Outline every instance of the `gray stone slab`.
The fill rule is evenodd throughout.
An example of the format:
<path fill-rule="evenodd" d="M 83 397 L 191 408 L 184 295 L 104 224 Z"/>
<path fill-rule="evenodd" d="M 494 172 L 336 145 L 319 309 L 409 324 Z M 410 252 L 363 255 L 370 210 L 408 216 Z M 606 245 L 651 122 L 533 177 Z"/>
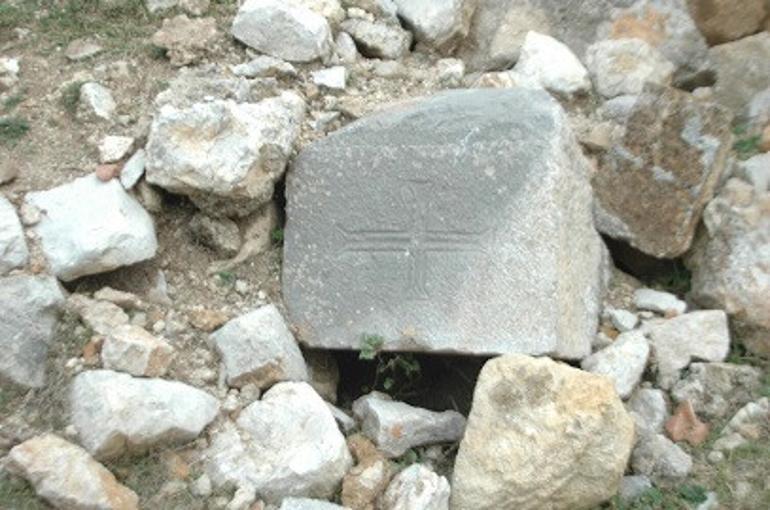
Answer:
<path fill-rule="evenodd" d="M 296 159 L 287 181 L 287 223 L 285 231 L 283 289 L 290 320 L 300 341 L 315 347 L 359 349 L 364 334 L 379 335 L 385 339 L 383 349 L 487 354 L 516 352 L 577 357 L 588 355 L 599 311 L 603 250 L 591 218 L 591 194 L 587 178 L 587 164 L 567 126 L 562 108 L 542 90 L 481 89 L 452 91 L 402 104 L 392 109 L 358 121 L 305 148 Z"/>

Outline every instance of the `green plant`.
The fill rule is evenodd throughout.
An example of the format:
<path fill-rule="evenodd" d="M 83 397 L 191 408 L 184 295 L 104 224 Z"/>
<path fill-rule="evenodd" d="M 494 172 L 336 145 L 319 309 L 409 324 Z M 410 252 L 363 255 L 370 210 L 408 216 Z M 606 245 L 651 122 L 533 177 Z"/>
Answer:
<path fill-rule="evenodd" d="M 374 360 L 385 343 L 385 339 L 382 336 L 365 334 L 362 337 L 359 354 L 359 359 L 364 360 Z"/>
<path fill-rule="evenodd" d="M 18 510 L 44 510 L 50 507 L 37 497 L 33 488 L 24 480 L 17 478 L 13 478 L 6 474 L 0 471 L 0 504 L 0 508 Z"/>
<path fill-rule="evenodd" d="M 278 227 L 271 231 L 271 238 L 274 243 L 279 244 L 283 243 L 284 239 L 284 229 L 279 227 Z"/>
<path fill-rule="evenodd" d="M 13 116 L 11 117 L 0 117 L 0 145 L 13 145 L 30 130 L 28 122 L 22 118 Z"/>
<path fill-rule="evenodd" d="M 759 148 L 761 140 L 761 135 L 754 135 L 736 140 L 733 146 L 733 148 L 737 154 L 739 159 L 745 160 L 759 153 Z"/>
<path fill-rule="evenodd" d="M 416 392 L 421 375 L 421 367 L 418 359 L 412 353 L 385 353 L 380 352 L 386 341 L 381 335 L 364 334 L 361 340 L 359 355 L 359 359 L 376 362 L 374 377 L 371 385 L 364 388 L 365 392 L 376 390 L 381 390 L 402 398 L 412 395 Z"/>
<path fill-rule="evenodd" d="M 82 81 L 75 81 L 68 84 L 62 90 L 59 102 L 66 112 L 72 115 L 76 113 L 80 98 L 80 92 L 84 82 Z"/>
<path fill-rule="evenodd" d="M 23 96 L 20 92 L 20 94 L 16 94 L 6 98 L 3 102 L 2 107 L 2 112 L 8 113 L 11 111 L 23 101 Z"/>
<path fill-rule="evenodd" d="M 236 274 L 230 271 L 219 271 L 217 274 L 219 284 L 222 286 L 234 286 L 236 279 Z"/>

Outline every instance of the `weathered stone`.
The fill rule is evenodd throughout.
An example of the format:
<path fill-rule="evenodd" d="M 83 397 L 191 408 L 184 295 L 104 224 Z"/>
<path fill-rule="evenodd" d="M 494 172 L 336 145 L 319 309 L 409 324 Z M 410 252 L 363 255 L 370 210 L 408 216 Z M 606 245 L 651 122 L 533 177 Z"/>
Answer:
<path fill-rule="evenodd" d="M 587 93 L 591 88 L 591 82 L 587 70 L 567 46 L 553 38 L 530 30 L 525 37 L 518 60 L 514 69 L 516 73 L 524 79 L 538 84 L 550 92 L 567 97 L 580 93 Z"/>
<path fill-rule="evenodd" d="M 177 66 L 183 66 L 195 63 L 209 53 L 214 48 L 219 37 L 216 21 L 213 17 L 190 19 L 184 13 L 171 18 L 164 19 L 161 28 L 153 34 L 151 40 L 152 44 L 160 48 L 165 49 L 172 65 Z"/>
<path fill-rule="evenodd" d="M 678 405 L 674 412 L 665 425 L 666 432 L 671 439 L 676 442 L 685 441 L 696 447 L 708 438 L 710 428 L 708 425 L 699 420 L 692 405 L 689 401 L 685 400 Z"/>
<path fill-rule="evenodd" d="M 764 0 L 742 0 L 738 2 L 727 0 L 688 0 L 691 14 L 698 28 L 702 32 L 709 44 L 716 45 L 733 41 L 761 30 L 762 22 L 767 14 Z"/>
<path fill-rule="evenodd" d="M 103 287 L 93 294 L 94 299 L 110 302 L 124 309 L 131 310 L 142 310 L 146 308 L 145 303 L 135 294 L 130 292 L 114 289 L 110 287 Z"/>
<path fill-rule="evenodd" d="M 281 503 L 279 510 L 349 510 L 348 507 L 344 507 L 327 501 L 305 498 L 284 498 Z"/>
<path fill-rule="evenodd" d="M 298 74 L 296 68 L 291 64 L 282 60 L 266 55 L 261 55 L 245 63 L 230 67 L 236 76 L 242 76 L 247 78 L 266 77 L 294 77 Z"/>
<path fill-rule="evenodd" d="M 157 444 L 168 445 L 195 439 L 201 432 L 218 414 L 219 406 L 217 400 L 206 392 L 178 382 L 159 379 L 136 378 L 126 374 L 105 370 L 94 370 L 79 373 L 73 381 L 70 394 L 71 418 L 82 444 L 91 454 L 100 459 L 113 458 L 127 452 L 142 452 Z"/>
<path fill-rule="evenodd" d="M 708 205 L 704 214 L 703 227 L 686 262 L 692 271 L 692 299 L 704 307 L 724 309 L 731 317 L 738 337 L 754 352 L 770 356 L 770 269 L 767 265 L 770 255 L 770 194 L 756 192 L 750 185 L 732 178 L 725 185 L 717 198 Z"/>
<path fill-rule="evenodd" d="M 120 175 L 120 181 L 126 191 L 133 188 L 144 174 L 146 157 L 146 153 L 144 149 L 139 149 L 128 159 L 121 170 Z"/>
<path fill-rule="evenodd" d="M 308 62 L 318 59 L 328 59 L 332 50 L 332 39 L 331 30 L 327 21 L 323 16 L 295 2 L 285 2 L 278 0 L 247 0 L 239 9 L 231 28 L 231 32 L 234 37 L 249 46 L 263 53 L 293 62 Z"/>
<path fill-rule="evenodd" d="M 29 481 L 38 495 L 57 508 L 72 510 L 138 510 L 138 497 L 134 492 L 118 482 L 112 473 L 94 459 L 83 449 L 52 434 L 44 434 L 28 440 L 14 447 L 8 454 L 7 468 L 10 472 L 23 477 Z"/>
<path fill-rule="evenodd" d="M 405 24 L 414 34 L 416 41 L 428 47 L 449 54 L 468 33 L 472 14 L 476 6 L 476 0 L 394 0 L 398 15 L 403 19 Z"/>
<path fill-rule="evenodd" d="M 627 407 L 636 424 L 636 429 L 638 434 L 642 432 L 662 433 L 665 424 L 668 419 L 669 415 L 668 407 L 665 394 L 662 390 L 647 388 L 642 388 L 635 391 L 627 403 Z"/>
<path fill-rule="evenodd" d="M 92 116 L 104 120 L 112 120 L 116 112 L 117 106 L 109 89 L 98 83 L 92 82 L 84 83 L 80 88 L 79 97 L 80 104 L 86 116 Z"/>
<path fill-rule="evenodd" d="M 270 304 L 259 308 L 230 321 L 211 335 L 211 339 L 223 359 L 227 377 L 227 381 L 230 386 L 240 387 L 253 382 L 260 388 L 265 388 L 281 381 L 303 381 L 309 379 L 304 360 L 295 340 L 275 305 Z"/>
<path fill-rule="evenodd" d="M 100 163 L 114 163 L 120 161 L 129 154 L 134 144 L 134 140 L 132 137 L 108 135 L 103 138 L 98 147 L 99 153 L 99 159 Z"/>
<path fill-rule="evenodd" d="M 543 91 L 478 89 L 445 92 L 356 122 L 303 149 L 287 179 L 287 221 L 284 246 L 283 290 L 290 317 L 300 341 L 315 347 L 359 349 L 364 333 L 384 336 L 383 350 L 420 350 L 483 353 L 522 352 L 580 358 L 589 353 L 600 307 L 602 248 L 592 225 L 586 163 L 558 104 Z"/>
<path fill-rule="evenodd" d="M 233 221 L 227 218 L 212 218 L 202 213 L 196 213 L 188 223 L 188 227 L 193 238 L 205 246 L 212 249 L 218 256 L 231 257 L 238 253 L 241 243 L 240 231 L 237 224 Z"/>
<path fill-rule="evenodd" d="M 292 92 L 286 92 L 277 97 L 269 98 L 257 103 L 238 104 L 231 100 L 217 100 L 207 103 L 199 103 L 186 108 L 179 108 L 169 105 L 162 107 L 152 124 L 147 146 L 146 177 L 147 181 L 173 192 L 187 194 L 198 206 L 214 215 L 243 216 L 253 212 L 272 198 L 274 184 L 284 173 L 286 163 L 304 117 L 305 104 L 301 98 Z"/>
<path fill-rule="evenodd" d="M 164 106 L 170 105 L 180 109 L 187 109 L 198 103 L 207 102 L 218 99 L 234 101 L 238 103 L 254 102 L 253 85 L 259 81 L 251 81 L 243 77 L 236 77 L 226 74 L 222 67 L 214 65 L 209 66 L 187 67 L 182 68 L 170 82 L 167 88 L 156 96 L 154 104 L 158 111 Z M 263 97 L 261 93 L 257 93 L 257 97 Z"/>
<path fill-rule="evenodd" d="M 42 248 L 53 274 L 65 281 L 70 281 L 82 276 L 99 273 L 152 258 L 157 250 L 157 241 L 152 218 L 132 196 L 128 195 L 117 179 L 102 183 L 92 174 L 49 190 L 26 194 L 25 201 L 43 212 L 42 220 L 34 227 L 42 242 Z"/>
<path fill-rule="evenodd" d="M 644 475 L 654 479 L 673 480 L 681 480 L 689 474 L 692 468 L 692 458 L 677 445 L 661 434 L 647 434 L 637 442 L 631 457 L 631 466 L 635 474 Z"/>
<path fill-rule="evenodd" d="M 595 374 L 604 375 L 611 379 L 620 397 L 624 399 L 629 397 L 639 382 L 646 367 L 650 351 L 648 341 L 639 330 L 620 334 L 615 341 L 608 347 L 599 351 L 584 359 L 581 363 L 582 369 Z"/>
<path fill-rule="evenodd" d="M 690 246 L 703 209 L 712 196 L 726 165 L 726 160 L 731 144 L 730 115 L 718 105 L 695 100 L 687 93 L 648 83 L 633 107 L 622 142 L 603 156 L 600 167 L 593 181 L 597 200 L 597 225 L 599 230 L 613 237 L 627 241 L 639 250 L 656 257 L 676 257 L 685 252 Z"/>
<path fill-rule="evenodd" d="M 647 322 L 642 326 L 649 339 L 657 371 L 658 386 L 664 389 L 670 389 L 679 379 L 679 371 L 687 367 L 692 360 L 713 361 L 723 361 L 728 354 L 730 343 L 730 336 L 726 313 L 720 310 L 694 311 L 671 319 L 660 319 Z"/>
<path fill-rule="evenodd" d="M 631 504 L 637 499 L 650 489 L 652 488 L 652 483 L 648 477 L 641 475 L 634 475 L 632 476 L 624 476 L 621 483 L 618 495 L 621 502 L 625 504 Z"/>
<path fill-rule="evenodd" d="M 377 500 L 386 490 L 392 475 L 389 462 L 382 453 L 378 451 L 372 442 L 361 434 L 356 434 L 348 438 L 347 443 L 356 460 L 356 464 L 345 476 L 342 483 L 341 500 L 342 504 L 354 510 L 369 510 L 375 507 Z"/>
<path fill-rule="evenodd" d="M 255 256 L 270 249 L 274 244 L 273 235 L 279 224 L 278 211 L 275 202 L 270 201 L 250 216 L 242 220 L 243 240 L 240 250 L 234 258 L 212 264 L 211 269 L 216 272 L 221 271 L 228 271 Z"/>
<path fill-rule="evenodd" d="M 326 68 L 311 72 L 311 77 L 314 83 L 320 87 L 338 91 L 346 89 L 347 69 L 343 66 L 333 66 L 335 67 Z"/>
<path fill-rule="evenodd" d="M 740 161 L 736 162 L 733 172 L 733 176 L 738 177 L 753 185 L 758 194 L 770 191 L 770 153 L 765 154 L 759 154 L 752 157 L 745 161 Z"/>
<path fill-rule="evenodd" d="M 107 334 L 101 350 L 101 357 L 104 368 L 128 373 L 137 376 L 158 377 L 165 374 L 173 358 L 174 350 L 167 342 L 150 334 L 141 327 L 130 325 L 125 325 L 115 329 Z"/>
<path fill-rule="evenodd" d="M 558 509 L 591 508 L 615 494 L 629 458 L 634 439 L 634 426 L 609 380 L 544 358 L 508 355 L 487 362 L 479 377 L 465 435 L 460 445 L 453 476 L 451 509 L 455 510 L 515 508 L 524 510 L 547 508 Z"/>
<path fill-rule="evenodd" d="M 0 276 L 15 268 L 24 266 L 30 257 L 21 223 L 18 217 L 14 206 L 4 197 L 0 194 Z"/>
<path fill-rule="evenodd" d="M 446 478 L 437 474 L 427 467 L 420 464 L 413 464 L 402 471 L 394 477 L 382 498 L 381 505 L 382 510 L 449 510 L 450 486 Z"/>
<path fill-rule="evenodd" d="M 457 87 L 460 85 L 465 74 L 465 66 L 463 61 L 455 58 L 445 58 L 437 61 L 435 66 L 436 70 L 436 79 L 439 85 L 446 87 Z"/>
<path fill-rule="evenodd" d="M 634 306 L 639 310 L 651 311 L 666 316 L 675 316 L 683 314 L 687 308 L 687 304 L 671 293 L 648 288 L 641 288 L 634 291 Z"/>
<path fill-rule="evenodd" d="M 770 32 L 763 32 L 737 41 L 713 47 L 710 51 L 711 58 L 714 60 L 717 71 L 717 80 L 714 92 L 716 100 L 737 113 L 743 110 L 757 93 L 767 88 L 770 81 L 770 61 L 767 57 L 770 52 Z"/>
<path fill-rule="evenodd" d="M 0 278 L 0 380 L 8 381 L 26 387 L 42 387 L 45 382 L 45 367 L 49 345 L 53 340 L 58 314 L 64 303 L 64 297 L 56 280 L 52 277 L 20 275 Z"/>
<path fill-rule="evenodd" d="M 613 326 L 621 333 L 627 332 L 632 330 L 639 324 L 639 318 L 635 313 L 620 309 L 609 308 L 605 311 Z"/>
<path fill-rule="evenodd" d="M 207 472 L 215 485 L 233 484 L 237 486 L 250 485 L 256 488 L 257 495 L 268 503 L 275 503 L 289 496 L 328 498 L 334 494 L 344 475 L 352 465 L 352 459 L 342 436 L 327 406 L 308 384 L 300 382 L 286 382 L 274 385 L 260 400 L 242 410 L 235 423 L 229 422 L 213 434 L 211 446 L 205 454 Z"/>
<path fill-rule="evenodd" d="M 66 307 L 69 311 L 78 315 L 87 326 L 96 333 L 102 335 L 110 334 L 115 329 L 129 323 L 129 316 L 118 306 L 113 303 L 107 301 L 91 299 L 80 294 L 72 294 L 67 299 Z"/>
<path fill-rule="evenodd" d="M 691 402 L 696 412 L 707 419 L 716 419 L 724 417 L 733 406 L 741 406 L 751 401 L 754 392 L 758 391 L 761 385 L 761 371 L 754 367 L 746 365 L 738 365 L 727 363 L 694 363 L 690 366 L 686 377 L 677 383 L 671 390 L 672 397 L 678 402 L 687 401 Z"/>
<path fill-rule="evenodd" d="M 87 59 L 101 52 L 103 48 L 98 42 L 90 38 L 79 38 L 70 42 L 65 50 L 65 55 L 68 60 L 73 61 L 78 61 Z"/>
<path fill-rule="evenodd" d="M 364 19 L 347 19 L 341 24 L 341 28 L 351 36 L 357 44 L 359 50 L 364 56 L 369 57 L 389 59 L 399 59 L 406 55 L 409 51 L 412 39 L 411 33 L 403 29 L 397 24 L 372 21 Z"/>
<path fill-rule="evenodd" d="M 358 50 L 352 37 L 347 32 L 340 32 L 335 40 L 335 46 L 334 53 L 336 61 L 340 63 L 347 64 L 355 63 L 358 58 Z"/>
<path fill-rule="evenodd" d="M 641 39 L 611 39 L 598 42 L 590 46 L 586 52 L 586 65 L 590 71 L 598 92 L 607 99 L 628 94 L 636 95 L 641 93 L 646 82 L 651 82 L 662 85 L 669 85 L 675 68 L 662 53 Z"/>
<path fill-rule="evenodd" d="M 413 447 L 443 442 L 453 442 L 461 439 L 465 428 L 465 418 L 459 413 L 455 411 L 434 412 L 392 400 L 385 394 L 374 392 L 356 400 L 353 405 L 353 413 L 361 423 L 361 432 L 376 444 L 377 448 L 389 457 L 398 457 Z"/>

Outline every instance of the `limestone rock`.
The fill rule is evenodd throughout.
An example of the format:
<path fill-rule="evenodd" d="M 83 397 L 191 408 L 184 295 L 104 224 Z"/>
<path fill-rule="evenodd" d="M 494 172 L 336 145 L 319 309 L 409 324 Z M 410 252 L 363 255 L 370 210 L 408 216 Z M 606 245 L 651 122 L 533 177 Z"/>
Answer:
<path fill-rule="evenodd" d="M 71 61 L 78 61 L 87 59 L 99 53 L 103 50 L 102 46 L 95 40 L 87 37 L 73 40 L 67 46 L 64 53 L 66 58 Z"/>
<path fill-rule="evenodd" d="M 319 14 L 327 19 L 331 25 L 336 25 L 345 18 L 346 14 L 339 0 L 291 0 L 291 3 L 301 5 Z"/>
<path fill-rule="evenodd" d="M 372 58 L 397 59 L 404 57 L 409 51 L 412 39 L 411 33 L 401 28 L 398 24 L 375 21 L 371 21 L 364 19 L 348 19 L 341 23 L 341 28 L 351 36 L 357 44 L 359 50 L 364 56 Z"/>
<path fill-rule="evenodd" d="M 767 14 L 765 0 L 743 0 L 739 2 L 728 0 L 688 0 L 691 14 L 697 26 L 711 46 L 734 41 L 757 32 L 761 30 L 762 22 Z"/>
<path fill-rule="evenodd" d="M 650 349 L 647 339 L 639 330 L 620 334 L 615 341 L 608 347 L 599 351 L 584 359 L 581 363 L 582 369 L 595 374 L 604 375 L 611 379 L 620 397 L 624 399 L 629 397 L 640 380 L 646 367 Z"/>
<path fill-rule="evenodd" d="M 612 39 L 598 42 L 590 46 L 586 53 L 586 65 L 590 71 L 598 92 L 607 99 L 622 95 L 631 94 L 636 95 L 641 93 L 646 82 L 651 82 L 662 85 L 669 85 L 674 71 L 674 66 L 656 49 L 641 39 Z"/>
<path fill-rule="evenodd" d="M 637 315 L 627 310 L 610 308 L 606 310 L 606 313 L 614 327 L 621 333 L 631 331 L 639 324 L 639 319 Z"/>
<path fill-rule="evenodd" d="M 130 325 L 125 325 L 117 328 L 107 334 L 102 347 L 101 356 L 104 368 L 128 373 L 137 376 L 158 377 L 165 374 L 173 358 L 174 350 L 167 342 L 150 334 L 141 327 Z"/>
<path fill-rule="evenodd" d="M 591 82 L 588 75 L 588 71 L 566 45 L 549 36 L 531 31 L 526 36 L 520 52 L 520 56 L 514 69 L 517 74 L 527 80 L 533 81 L 552 93 L 568 97 L 575 94 L 588 92 L 591 88 Z"/>
<path fill-rule="evenodd" d="M 214 215 L 244 216 L 256 210 L 272 198 L 274 184 L 284 173 L 286 163 L 304 117 L 305 104 L 301 98 L 292 92 L 286 92 L 277 97 L 269 98 L 257 103 L 238 104 L 231 100 L 217 100 L 206 103 L 198 103 L 186 108 L 177 108 L 171 105 L 163 106 L 153 121 L 147 145 L 146 180 L 175 193 L 187 194 L 198 206 Z"/>
<path fill-rule="evenodd" d="M 53 274 L 65 281 L 71 281 L 82 276 L 104 272 L 152 258 L 157 251 L 157 241 L 152 218 L 133 197 L 127 194 L 118 181 L 101 182 L 92 174 L 49 190 L 26 194 L 25 202 L 43 211 L 42 219 L 34 228 L 42 242 L 42 248 Z"/>
<path fill-rule="evenodd" d="M 360 434 L 356 434 L 348 438 L 348 445 L 356 460 L 356 465 L 350 469 L 343 479 L 340 502 L 354 510 L 369 510 L 375 507 L 377 500 L 386 490 L 392 475 L 389 462 L 370 440 Z"/>
<path fill-rule="evenodd" d="M 322 69 L 315 71 L 311 71 L 311 77 L 314 83 L 320 87 L 323 87 L 335 91 L 345 90 L 347 78 L 347 69 L 343 66 L 336 66 L 328 68 Z"/>
<path fill-rule="evenodd" d="M 84 84 L 80 87 L 79 98 L 80 106 L 85 116 L 93 116 L 99 119 L 106 120 L 112 120 L 116 113 L 117 106 L 110 90 L 99 83 L 89 82 Z"/>
<path fill-rule="evenodd" d="M 757 193 L 750 185 L 731 178 L 725 185 L 717 198 L 710 203 L 704 213 L 703 227 L 686 262 L 692 273 L 692 299 L 704 307 L 724 309 L 731 317 L 738 337 L 754 352 L 766 355 L 770 354 L 770 268 L 766 265 L 770 254 L 770 193 Z"/>
<path fill-rule="evenodd" d="M 689 474 L 692 468 L 692 458 L 677 445 L 661 434 L 647 434 L 638 441 L 631 458 L 631 466 L 635 474 L 647 476 L 654 479 L 673 480 L 681 480 Z"/>
<path fill-rule="evenodd" d="M 561 108 L 545 91 L 525 89 L 477 89 L 446 92 L 359 120 L 302 149 L 287 178 L 287 217 L 282 284 L 290 320 L 300 341 L 312 347 L 360 349 L 363 335 L 375 333 L 384 337 L 384 350 L 441 351 L 478 354 L 519 352 L 581 358 L 589 354 L 600 308 L 603 257 L 601 243 L 593 227 L 587 163 L 571 133 Z"/>
<path fill-rule="evenodd" d="M 321 500 L 305 498 L 291 498 L 284 498 L 281 503 L 279 510 L 351 510 L 347 508 L 336 504 Z"/>
<path fill-rule="evenodd" d="M 327 20 L 319 14 L 295 2 L 285 2 L 278 0 L 248 0 L 240 6 L 231 28 L 231 32 L 234 37 L 249 46 L 268 55 L 292 62 L 308 62 L 318 59 L 326 60 L 332 52 L 332 34 Z"/>
<path fill-rule="evenodd" d="M 754 402 L 751 402 L 742 407 L 731 419 L 722 431 L 720 436 L 714 444 L 714 449 L 721 451 L 730 451 L 745 444 L 750 441 L 754 441 L 770 435 L 770 399 L 766 398 L 762 398 Z"/>
<path fill-rule="evenodd" d="M 308 379 L 307 367 L 295 340 L 275 305 L 270 304 L 254 310 L 230 321 L 218 330 L 211 334 L 211 339 L 223 359 L 227 377 L 227 381 L 230 386 L 240 387 L 246 384 L 253 383 L 262 389 L 281 381 L 303 381 Z"/>
<path fill-rule="evenodd" d="M 360 398 L 353 403 L 353 413 L 361 423 L 362 433 L 373 441 L 379 450 L 390 457 L 398 457 L 413 447 L 443 442 L 453 442 L 461 439 L 465 428 L 465 418 L 459 413 L 455 411 L 434 412 L 392 400 L 386 395 L 374 392 Z"/>
<path fill-rule="evenodd" d="M 738 161 L 736 163 L 733 175 L 742 179 L 752 184 L 758 194 L 770 191 L 770 153 L 756 155 L 744 161 Z"/>
<path fill-rule="evenodd" d="M 692 363 L 689 368 L 687 375 L 672 388 L 671 395 L 678 402 L 688 401 L 692 403 L 695 411 L 706 419 L 716 419 L 724 417 L 733 406 L 741 406 L 751 401 L 753 393 L 759 390 L 761 383 L 761 370 L 751 366 L 726 363 Z"/>
<path fill-rule="evenodd" d="M 103 138 L 99 145 L 99 159 L 100 163 L 114 163 L 119 161 L 129 154 L 134 144 L 134 140 L 132 137 L 108 135 Z"/>
<path fill-rule="evenodd" d="M 479 377 L 465 435 L 460 445 L 453 476 L 451 508 L 455 510 L 515 508 L 524 510 L 545 508 L 560 509 L 591 508 L 615 494 L 629 458 L 634 439 L 634 425 L 608 379 L 581 371 L 545 358 L 532 358 L 520 355 L 507 355 L 487 362 Z"/>
<path fill-rule="evenodd" d="M 247 78 L 268 77 L 294 77 L 298 74 L 296 68 L 291 64 L 280 59 L 265 55 L 261 55 L 246 63 L 235 65 L 230 68 L 236 76 L 242 76 Z"/>
<path fill-rule="evenodd" d="M 446 478 L 437 474 L 427 467 L 420 464 L 413 464 L 402 471 L 393 478 L 382 499 L 381 506 L 382 510 L 449 510 L 450 486 Z"/>
<path fill-rule="evenodd" d="M 25 478 L 31 483 L 38 495 L 57 508 L 72 510 L 138 510 L 138 497 L 134 492 L 118 482 L 113 475 L 101 464 L 96 461 L 83 449 L 52 434 L 44 434 L 28 440 L 14 447 L 9 453 L 7 466 L 9 471 Z"/>
<path fill-rule="evenodd" d="M 639 310 L 651 311 L 666 316 L 675 316 L 683 314 L 687 308 L 687 304 L 671 293 L 648 288 L 641 288 L 634 291 L 634 306 Z"/>
<path fill-rule="evenodd" d="M 42 387 L 45 382 L 45 369 L 48 349 L 53 339 L 58 316 L 64 302 L 64 297 L 56 279 L 48 276 L 37 276 L 20 275 L 0 278 L 0 356 L 0 380 L 7 381 L 26 387 Z"/>
<path fill-rule="evenodd" d="M 741 112 L 756 94 L 768 87 L 770 80 L 770 61 L 767 57 L 770 52 L 770 32 L 765 31 L 758 34 L 729 43 L 713 47 L 710 51 L 711 58 L 714 60 L 717 71 L 717 80 L 714 92 L 717 101 L 736 112 Z"/>
<path fill-rule="evenodd" d="M 729 352 L 730 338 L 726 313 L 720 310 L 706 310 L 693 312 L 671 319 L 662 319 L 646 322 L 643 328 L 649 339 L 657 370 L 657 378 L 658 386 L 664 389 L 670 389 L 679 378 L 679 370 L 686 368 L 693 360 L 712 361 L 723 361 Z"/>
<path fill-rule="evenodd" d="M 685 252 L 690 246 L 703 209 L 712 196 L 726 165 L 726 159 L 731 144 L 730 115 L 716 104 L 699 102 L 686 93 L 647 82 L 631 112 L 622 141 L 602 157 L 600 168 L 593 180 L 597 201 L 597 225 L 599 230 L 614 238 L 626 241 L 645 253 L 657 257 L 676 257 Z"/>
<path fill-rule="evenodd" d="M 29 258 L 29 254 L 23 230 L 15 209 L 13 205 L 4 197 L 0 194 L 0 276 L 15 268 L 23 266 L 26 264 Z"/>
<path fill-rule="evenodd" d="M 620 486 L 618 495 L 621 502 L 625 504 L 631 504 L 646 492 L 653 487 L 649 478 L 643 475 L 633 475 L 631 476 L 624 476 Z"/>
<path fill-rule="evenodd" d="M 405 24 L 414 34 L 416 41 L 430 48 L 438 50 L 444 53 L 450 53 L 454 48 L 468 33 L 472 14 L 476 6 L 476 0 L 394 0 L 398 15 L 403 19 Z"/>
<path fill-rule="evenodd" d="M 211 249 L 218 255 L 226 257 L 231 257 L 237 254 L 241 245 L 241 238 L 238 226 L 235 222 L 227 218 L 214 218 L 201 213 L 196 213 L 192 218 L 188 224 L 188 228 L 192 237 L 205 246 Z"/>
<path fill-rule="evenodd" d="M 636 390 L 627 403 L 627 409 L 635 421 L 638 434 L 642 432 L 662 433 L 666 422 L 669 417 L 668 405 L 666 399 L 665 394 L 662 390 L 649 388 L 641 388 Z"/>
<path fill-rule="evenodd" d="M 219 37 L 216 21 L 213 17 L 190 19 L 184 13 L 171 18 L 164 19 L 161 28 L 153 34 L 151 40 L 153 45 L 165 49 L 172 65 L 177 66 L 183 66 L 195 63 L 212 50 Z"/>
<path fill-rule="evenodd" d="M 135 378 L 130 375 L 106 370 L 94 370 L 80 373 L 73 380 L 70 395 L 70 404 L 72 412 L 72 423 L 77 431 L 81 443 L 91 454 L 100 459 L 114 458 L 125 452 L 142 452 L 158 444 L 165 446 L 194 439 L 218 415 L 219 407 L 217 400 L 206 392 L 178 382 L 159 379 Z"/>
<path fill-rule="evenodd" d="M 129 323 L 129 317 L 120 307 L 113 303 L 107 301 L 89 298 L 80 294 L 72 294 L 67 299 L 66 307 L 69 311 L 78 315 L 87 326 L 96 333 L 102 335 L 108 335 L 115 329 Z"/>
<path fill-rule="evenodd" d="M 352 465 L 352 459 L 342 436 L 327 406 L 306 382 L 286 382 L 277 384 L 264 394 L 263 398 L 242 410 L 236 421 L 227 423 L 212 435 L 211 446 L 205 453 L 207 472 L 216 486 L 230 483 L 237 486 L 252 485 L 259 497 L 269 503 L 275 503 L 289 496 L 328 498 L 334 494 L 345 474 Z"/>

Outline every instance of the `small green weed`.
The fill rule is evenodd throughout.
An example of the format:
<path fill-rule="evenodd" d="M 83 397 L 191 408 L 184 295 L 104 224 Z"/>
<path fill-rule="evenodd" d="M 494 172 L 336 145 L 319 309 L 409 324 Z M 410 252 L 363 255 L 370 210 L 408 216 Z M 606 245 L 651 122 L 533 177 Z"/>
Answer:
<path fill-rule="evenodd" d="M 23 94 L 19 94 L 13 95 L 5 99 L 2 104 L 2 111 L 5 113 L 9 113 L 14 109 L 22 102 L 24 98 Z"/>
<path fill-rule="evenodd" d="M 372 384 L 363 388 L 364 392 L 379 390 L 387 392 L 400 399 L 416 394 L 421 376 L 421 367 L 419 361 L 412 353 L 382 353 L 381 350 L 385 343 L 385 339 L 379 335 L 364 334 L 360 343 L 359 360 L 373 361 L 377 363 Z"/>
<path fill-rule="evenodd" d="M 225 287 L 229 287 L 234 285 L 237 278 L 234 272 L 228 271 L 218 271 L 217 276 L 219 285 Z"/>
<path fill-rule="evenodd" d="M 30 128 L 28 123 L 24 118 L 13 116 L 11 117 L 0 117 L 0 145 L 4 145 L 8 146 L 13 145 L 27 133 Z"/>
<path fill-rule="evenodd" d="M 80 100 L 80 94 L 82 86 L 86 82 L 80 81 L 75 81 L 65 86 L 61 93 L 60 99 L 59 100 L 60 104 L 68 114 L 73 115 L 76 113 Z"/>
<path fill-rule="evenodd" d="M 359 355 L 359 359 L 364 360 L 374 360 L 385 343 L 385 340 L 382 336 L 365 334 L 362 337 Z"/>
<path fill-rule="evenodd" d="M 761 135 L 754 135 L 736 140 L 733 146 L 733 148 L 737 154 L 738 158 L 742 160 L 746 160 L 759 153 L 759 148 L 761 140 Z"/>
<path fill-rule="evenodd" d="M 51 508 L 37 497 L 33 488 L 25 481 L 21 479 L 11 477 L 0 471 L 0 504 L 0 508 L 18 510 L 45 510 Z"/>
<path fill-rule="evenodd" d="M 271 233 L 271 237 L 272 241 L 276 244 L 282 244 L 284 240 L 284 229 L 279 227 L 274 229 Z"/>

